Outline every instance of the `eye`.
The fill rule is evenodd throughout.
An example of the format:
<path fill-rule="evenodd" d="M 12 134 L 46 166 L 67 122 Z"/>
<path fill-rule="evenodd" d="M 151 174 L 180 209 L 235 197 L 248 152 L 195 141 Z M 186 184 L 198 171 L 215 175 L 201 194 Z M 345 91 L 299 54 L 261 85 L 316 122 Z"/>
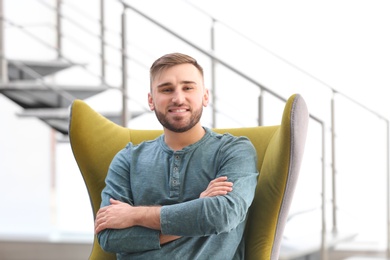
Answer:
<path fill-rule="evenodd" d="M 161 91 L 160 92 L 164 93 L 168 93 L 172 92 L 172 88 L 163 88 L 159 90 Z"/>
<path fill-rule="evenodd" d="M 186 85 L 188 86 L 184 86 L 183 89 L 187 91 L 190 90 L 194 89 L 194 87 L 190 85 Z"/>

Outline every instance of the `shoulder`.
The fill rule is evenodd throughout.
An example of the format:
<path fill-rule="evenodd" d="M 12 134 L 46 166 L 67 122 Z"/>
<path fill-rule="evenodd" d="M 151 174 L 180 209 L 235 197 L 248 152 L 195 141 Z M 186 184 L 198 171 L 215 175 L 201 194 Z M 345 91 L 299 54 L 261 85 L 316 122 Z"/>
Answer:
<path fill-rule="evenodd" d="M 243 136 L 235 136 L 227 132 L 225 133 L 217 133 L 210 129 L 205 130 L 208 131 L 213 138 L 222 141 L 220 142 L 232 143 L 230 142 L 236 143 L 240 143 L 247 144 L 251 145 L 251 142 L 247 137 Z"/>
<path fill-rule="evenodd" d="M 243 136 L 235 136 L 229 133 L 218 133 L 211 130 L 208 130 L 213 140 L 214 140 L 220 144 L 221 148 L 223 147 L 226 149 L 233 149 L 238 151 L 242 151 L 255 152 L 255 148 L 251 142 L 247 137 Z"/>
<path fill-rule="evenodd" d="M 131 142 L 129 142 L 122 148 L 118 151 L 115 157 L 119 157 L 128 158 L 133 156 L 134 155 L 150 151 L 156 150 L 156 147 L 159 145 L 158 138 L 154 140 L 152 140 L 144 141 L 138 144 L 135 144 Z"/>
<path fill-rule="evenodd" d="M 145 151 L 155 150 L 157 146 L 161 145 L 160 144 L 159 139 L 158 137 L 157 139 L 144 141 L 140 143 L 136 144 L 135 144 L 131 142 L 127 143 L 125 147 L 122 150 L 123 152 L 128 153 L 137 153 Z"/>

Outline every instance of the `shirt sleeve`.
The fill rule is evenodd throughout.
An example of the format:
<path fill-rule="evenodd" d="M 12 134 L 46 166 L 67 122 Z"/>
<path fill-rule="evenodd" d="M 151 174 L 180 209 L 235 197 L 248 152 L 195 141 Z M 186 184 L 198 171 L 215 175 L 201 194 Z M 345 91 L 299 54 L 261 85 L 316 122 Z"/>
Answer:
<path fill-rule="evenodd" d="M 102 249 L 108 252 L 121 253 L 133 253 L 156 249 L 160 249 L 159 231 L 137 226 L 129 228 L 121 229 L 106 229 L 98 233 L 97 238 Z M 130 177 L 129 171 L 130 169 L 129 156 L 131 156 L 131 143 L 126 148 L 120 151 L 114 158 L 110 165 L 106 179 L 106 185 L 101 194 L 102 200 L 101 207 L 110 205 L 109 199 L 111 198 L 133 205 L 133 200 L 131 196 Z"/>
<path fill-rule="evenodd" d="M 239 138 L 232 142 L 228 142 L 225 146 L 220 149 L 219 161 L 220 165 L 217 177 L 222 176 L 227 176 L 229 181 L 233 181 L 233 191 L 224 196 L 219 196 L 202 198 L 174 205 L 163 206 L 160 213 L 161 223 L 161 232 L 164 234 L 184 236 L 205 236 L 227 232 L 235 228 L 246 219 L 247 212 L 253 200 L 256 186 L 258 173 L 257 168 L 257 157 L 255 149 L 248 139 L 244 138 Z"/>

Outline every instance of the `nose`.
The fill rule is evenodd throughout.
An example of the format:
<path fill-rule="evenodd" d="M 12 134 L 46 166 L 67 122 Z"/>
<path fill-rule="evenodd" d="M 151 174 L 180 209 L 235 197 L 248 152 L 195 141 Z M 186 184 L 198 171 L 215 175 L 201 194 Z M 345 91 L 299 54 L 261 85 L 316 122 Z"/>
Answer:
<path fill-rule="evenodd" d="M 173 96 L 172 98 L 172 102 L 175 104 L 183 104 L 185 99 L 184 93 L 183 93 L 180 91 L 175 91 Z"/>

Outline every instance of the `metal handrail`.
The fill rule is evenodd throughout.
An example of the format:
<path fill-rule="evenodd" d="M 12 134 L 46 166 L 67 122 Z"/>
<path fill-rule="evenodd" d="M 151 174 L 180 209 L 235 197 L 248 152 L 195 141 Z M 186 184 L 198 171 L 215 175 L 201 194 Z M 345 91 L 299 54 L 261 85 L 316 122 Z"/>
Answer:
<path fill-rule="evenodd" d="M 333 92 L 341 95 L 348 99 L 357 105 L 361 107 L 382 119 L 387 120 L 384 116 L 377 112 L 369 108 L 362 103 L 350 97 L 344 93 L 336 89 L 327 83 L 300 67 L 266 47 L 260 44 L 240 31 L 227 24 L 220 20 L 215 17 L 208 12 L 200 8 L 189 1 L 188 0 L 184 0 L 187 4 L 191 6 L 203 14 L 209 17 L 212 21 L 220 23 L 228 29 L 236 34 L 242 38 L 253 44 L 257 47 L 262 49 L 274 57 L 305 75 L 310 78 L 317 82 L 326 87 Z"/>
<path fill-rule="evenodd" d="M 282 101 L 286 101 L 286 99 L 277 93 L 261 84 L 256 80 L 251 77 L 235 67 L 226 62 L 216 55 L 208 51 L 196 44 L 177 33 L 172 30 L 166 26 L 160 23 L 134 7 L 126 3 L 122 0 L 116 0 L 119 2 L 127 9 L 129 9 L 141 16 L 155 25 L 159 27 L 173 36 L 202 53 L 230 70 L 248 81 L 257 86 L 262 90 L 266 91 L 276 97 Z"/>
<path fill-rule="evenodd" d="M 101 40 L 101 35 L 94 33 L 86 27 L 82 25 L 82 24 L 71 18 L 63 14 L 62 9 L 63 8 L 54 7 L 50 5 L 46 2 L 41 0 L 34 0 L 36 1 L 49 10 L 55 13 L 58 12 L 59 19 L 63 19 L 65 20 L 88 35 L 96 39 Z M 91 51 L 90 48 L 86 48 L 83 44 L 78 43 L 76 39 L 70 38 L 68 39 L 70 39 L 78 46 L 87 52 L 94 55 L 98 53 L 96 53 Z M 121 49 L 113 45 L 106 42 L 104 42 L 104 47 L 108 47 L 120 53 Z M 92 18 L 87 16 L 87 19 L 93 22 L 97 23 L 101 23 L 102 21 L 96 19 L 92 19 Z M 105 64 L 111 66 L 115 66 L 111 64 L 110 64 L 105 61 Z M 63 5 L 65 4 L 62 1 L 58 4 Z M 103 27 L 102 28 L 105 32 L 108 29 Z M 57 46 L 56 51 L 60 51 L 58 47 Z M 63 33 L 62 35 L 61 33 L 60 37 L 64 37 Z M 104 82 L 104 81 L 100 76 L 99 78 Z M 120 33 L 117 33 L 118 36 L 120 36 Z M 93 76 L 97 76 L 96 74 Z M 100 55 L 102 54 L 97 54 Z"/>

